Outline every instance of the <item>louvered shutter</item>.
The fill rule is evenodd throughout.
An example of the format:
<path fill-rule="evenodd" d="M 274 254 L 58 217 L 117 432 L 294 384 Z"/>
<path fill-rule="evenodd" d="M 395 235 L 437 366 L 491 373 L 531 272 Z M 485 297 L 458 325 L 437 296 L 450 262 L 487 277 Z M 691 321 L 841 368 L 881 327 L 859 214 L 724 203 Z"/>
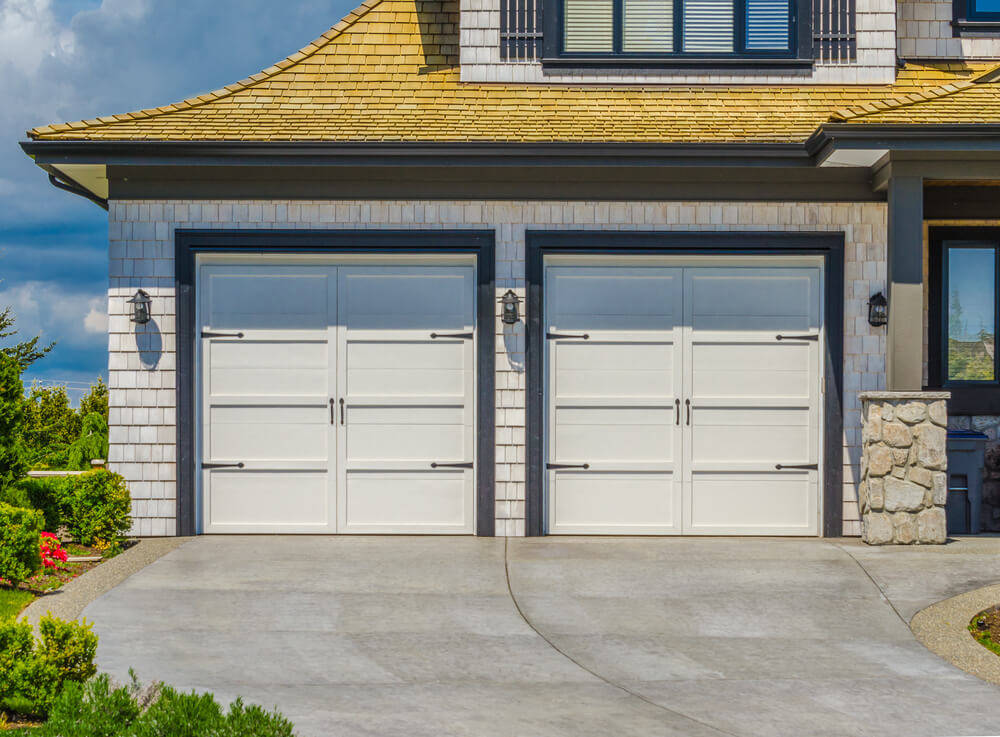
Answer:
<path fill-rule="evenodd" d="M 746 46 L 748 50 L 787 50 L 789 46 L 790 9 L 789 0 L 747 0 L 746 23 Z"/>
<path fill-rule="evenodd" d="M 673 51 L 673 0 L 623 0 L 623 51 L 628 52 L 666 53 Z"/>
<path fill-rule="evenodd" d="M 692 53 L 705 52 L 730 53 L 734 51 L 733 0 L 683 0 L 683 51 Z"/>
<path fill-rule="evenodd" d="M 613 0 L 565 0 L 564 13 L 564 50 L 568 52 L 613 52 Z"/>

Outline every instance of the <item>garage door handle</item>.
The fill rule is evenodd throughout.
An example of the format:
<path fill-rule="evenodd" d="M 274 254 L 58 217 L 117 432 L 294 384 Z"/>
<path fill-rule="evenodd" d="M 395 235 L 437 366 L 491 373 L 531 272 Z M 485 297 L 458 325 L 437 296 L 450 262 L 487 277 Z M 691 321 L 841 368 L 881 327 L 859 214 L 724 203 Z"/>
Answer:
<path fill-rule="evenodd" d="M 232 333 L 210 332 L 205 331 L 201 333 L 201 338 L 237 338 L 242 339 L 244 336 L 244 332 Z"/>
<path fill-rule="evenodd" d="M 591 467 L 588 463 L 580 464 L 568 464 L 546 463 L 546 469 L 549 470 L 574 469 L 582 469 L 587 470 Z"/>
<path fill-rule="evenodd" d="M 691 404 L 690 399 L 685 399 L 686 419 L 686 423 L 689 427 L 691 423 Z"/>
<path fill-rule="evenodd" d="M 675 424 L 680 427 L 680 402 L 679 398 L 675 400 Z"/>
<path fill-rule="evenodd" d="M 567 339 L 576 339 L 589 340 L 589 334 L 568 334 L 550 333 L 546 333 L 546 339 L 550 340 Z"/>
<path fill-rule="evenodd" d="M 460 339 L 472 339 L 475 335 L 471 332 L 465 333 L 443 334 L 433 333 L 429 334 L 431 339 L 445 338 Z"/>
<path fill-rule="evenodd" d="M 202 469 L 236 468 L 242 469 L 246 466 L 242 461 L 237 463 L 202 463 L 201 465 Z"/>
<path fill-rule="evenodd" d="M 801 470 L 818 470 L 818 464 L 776 464 L 775 468 L 778 470 L 792 469 Z"/>
<path fill-rule="evenodd" d="M 430 464 L 432 469 L 441 468 L 456 468 L 471 469 L 475 466 L 472 462 L 458 463 L 443 463 L 433 462 Z"/>
<path fill-rule="evenodd" d="M 776 335 L 776 340 L 780 341 L 785 340 L 795 340 L 814 341 L 818 341 L 819 338 L 819 334 L 797 335 Z"/>

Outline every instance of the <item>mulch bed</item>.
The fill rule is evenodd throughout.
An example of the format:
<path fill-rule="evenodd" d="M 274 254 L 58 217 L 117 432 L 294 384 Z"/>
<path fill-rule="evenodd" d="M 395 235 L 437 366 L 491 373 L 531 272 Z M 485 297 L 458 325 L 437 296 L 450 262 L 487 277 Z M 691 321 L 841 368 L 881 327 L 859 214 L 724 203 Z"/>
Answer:
<path fill-rule="evenodd" d="M 60 563 L 57 568 L 44 569 L 17 587 L 13 587 L 5 580 L 0 577 L 0 590 L 16 590 L 31 594 L 35 598 L 44 596 L 91 569 L 100 564 L 100 560 L 90 561 Z M 67 543 L 62 546 L 71 558 L 76 557 L 99 557 L 102 552 L 94 548 L 73 543 Z M 24 606 L 28 606 L 29 600 Z"/>
<path fill-rule="evenodd" d="M 978 642 L 996 654 L 1000 655 L 1000 605 L 996 605 L 981 612 L 972 619 L 969 625 L 969 631 Z"/>

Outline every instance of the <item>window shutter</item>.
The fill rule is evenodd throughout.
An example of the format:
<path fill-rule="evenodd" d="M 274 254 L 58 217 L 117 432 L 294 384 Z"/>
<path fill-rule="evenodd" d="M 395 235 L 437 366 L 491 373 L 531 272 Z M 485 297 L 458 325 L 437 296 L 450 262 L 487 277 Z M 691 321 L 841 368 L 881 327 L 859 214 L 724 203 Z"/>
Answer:
<path fill-rule="evenodd" d="M 613 52 L 613 0 L 565 0 L 564 13 L 564 50 L 568 52 Z"/>
<path fill-rule="evenodd" d="M 789 0 L 747 0 L 747 6 L 746 49 L 751 50 L 788 50 L 789 44 L 790 9 Z"/>
<path fill-rule="evenodd" d="M 630 52 L 666 53 L 673 51 L 673 0 L 623 0 L 623 51 Z"/>
<path fill-rule="evenodd" d="M 709 52 L 730 53 L 734 51 L 733 0 L 683 0 L 683 51 L 688 52 Z"/>

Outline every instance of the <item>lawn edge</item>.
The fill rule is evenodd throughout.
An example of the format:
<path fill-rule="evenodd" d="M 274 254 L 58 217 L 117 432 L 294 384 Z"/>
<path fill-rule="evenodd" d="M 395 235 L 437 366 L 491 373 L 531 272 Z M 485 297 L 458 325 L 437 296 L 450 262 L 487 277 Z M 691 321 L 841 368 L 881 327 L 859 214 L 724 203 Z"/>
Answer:
<path fill-rule="evenodd" d="M 910 622 L 910 628 L 917 639 L 932 652 L 964 671 L 993 684 L 1000 685 L 1000 655 L 993 653 L 974 639 L 968 629 L 969 621 L 980 612 L 1000 602 L 1000 584 L 993 584 L 941 601 L 916 613 Z"/>
<path fill-rule="evenodd" d="M 119 585 L 136 573 L 194 538 L 165 537 L 160 538 L 145 538 L 119 555 L 96 566 L 47 595 L 38 597 L 22 611 L 18 618 L 35 626 L 42 617 L 49 613 L 62 619 L 71 620 L 78 619 L 86 607 L 102 595 Z"/>

